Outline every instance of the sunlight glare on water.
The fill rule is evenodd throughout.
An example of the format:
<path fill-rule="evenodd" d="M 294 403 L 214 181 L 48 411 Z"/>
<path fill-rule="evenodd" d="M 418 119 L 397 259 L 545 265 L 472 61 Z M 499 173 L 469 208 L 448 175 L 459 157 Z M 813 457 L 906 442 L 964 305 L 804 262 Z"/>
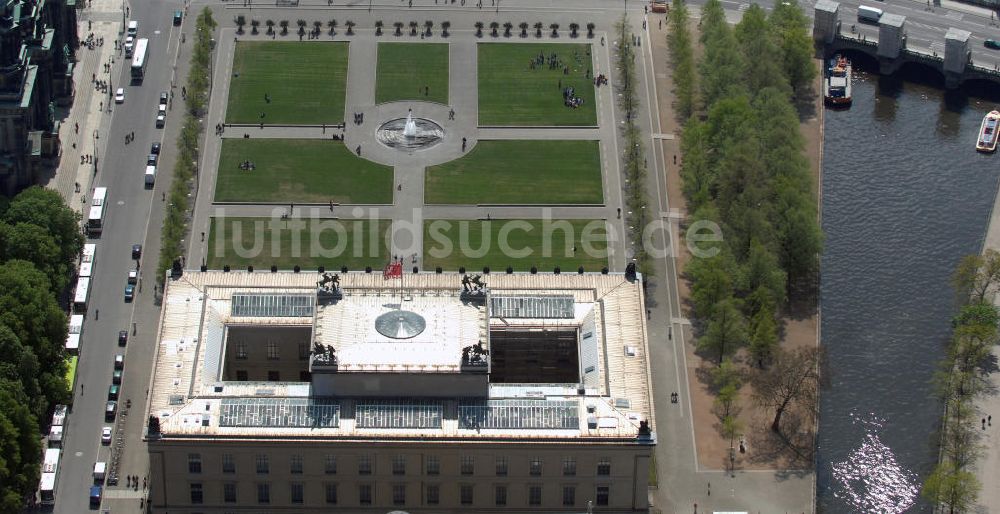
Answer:
<path fill-rule="evenodd" d="M 919 492 L 916 475 L 903 469 L 898 463 L 892 449 L 883 443 L 879 434 L 884 422 L 871 413 L 864 418 L 852 412 L 851 417 L 854 424 L 862 427 L 864 435 L 858 446 L 849 453 L 847 459 L 833 464 L 833 476 L 840 486 L 834 495 L 849 505 L 857 512 L 888 514 L 902 513 L 912 505 Z"/>

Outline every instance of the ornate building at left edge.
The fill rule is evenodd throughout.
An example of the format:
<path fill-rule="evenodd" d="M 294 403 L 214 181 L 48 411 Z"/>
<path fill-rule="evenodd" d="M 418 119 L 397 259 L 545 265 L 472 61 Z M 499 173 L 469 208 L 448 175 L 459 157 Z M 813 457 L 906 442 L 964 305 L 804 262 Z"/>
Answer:
<path fill-rule="evenodd" d="M 78 46 L 76 0 L 0 0 L 0 193 L 11 194 L 36 182 L 40 169 L 60 155 L 56 107 L 71 105 L 74 94 L 73 87 L 74 55 Z"/>

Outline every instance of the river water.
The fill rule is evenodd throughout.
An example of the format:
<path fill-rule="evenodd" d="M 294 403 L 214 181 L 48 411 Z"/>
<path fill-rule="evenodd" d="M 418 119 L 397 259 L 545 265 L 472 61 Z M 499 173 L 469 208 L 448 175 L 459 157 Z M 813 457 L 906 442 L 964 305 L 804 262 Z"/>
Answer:
<path fill-rule="evenodd" d="M 823 171 L 823 227 L 826 237 L 822 268 L 822 341 L 828 351 L 830 384 L 822 393 L 817 468 L 817 505 L 821 513 L 872 513 L 931 512 L 930 506 L 919 497 L 919 487 L 936 460 L 933 437 L 941 412 L 930 382 L 949 335 L 949 321 L 956 303 L 948 280 L 961 256 L 979 251 L 1000 174 L 1000 154 L 986 157 L 973 150 L 982 115 L 1000 104 L 996 97 L 986 101 L 972 91 L 946 95 L 936 84 L 917 84 L 908 80 L 858 73 L 854 85 L 854 105 L 848 110 L 826 111 Z"/>

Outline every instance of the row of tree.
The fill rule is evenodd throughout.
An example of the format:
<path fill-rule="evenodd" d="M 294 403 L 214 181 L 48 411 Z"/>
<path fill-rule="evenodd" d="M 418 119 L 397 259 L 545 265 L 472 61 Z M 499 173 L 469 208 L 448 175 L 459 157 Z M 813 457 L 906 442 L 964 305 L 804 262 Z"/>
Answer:
<path fill-rule="evenodd" d="M 54 404 L 67 402 L 71 395 L 66 379 L 65 342 L 67 334 L 67 316 L 57 301 L 66 291 L 83 244 L 79 214 L 68 207 L 57 192 L 33 186 L 11 200 L 0 198 L 0 513 L 20 513 L 27 497 L 35 493 L 40 474 L 41 450 L 41 421 L 46 420 Z"/>
<path fill-rule="evenodd" d="M 637 92 L 636 65 L 636 53 L 634 43 L 634 35 L 624 15 L 622 19 L 616 26 L 618 41 L 617 62 L 619 73 L 619 85 L 618 106 L 624 120 L 621 130 L 625 150 L 623 156 L 622 166 L 626 180 L 625 193 L 625 218 L 632 249 L 632 257 L 639 272 L 648 277 L 652 275 L 653 269 L 643 241 L 644 227 L 648 221 L 645 217 L 647 203 L 646 178 L 646 160 L 642 134 L 636 120 L 640 110 L 639 96 Z"/>
<path fill-rule="evenodd" d="M 216 25 L 210 10 L 206 7 L 199 15 L 196 23 L 195 40 L 192 52 L 190 71 L 187 80 L 185 100 L 186 112 L 178 141 L 178 152 L 161 234 L 161 247 L 156 275 L 158 285 L 162 288 L 165 272 L 184 252 L 183 241 L 188 232 L 187 220 L 190 207 L 190 199 L 199 156 L 199 141 L 201 134 L 201 121 L 207 104 L 210 81 L 209 71 L 213 44 L 212 35 Z"/>
<path fill-rule="evenodd" d="M 959 309 L 952 322 L 953 332 L 940 370 L 935 376 L 936 389 L 946 409 L 940 430 L 940 458 L 933 471 L 923 483 L 922 496 L 950 513 L 970 511 L 975 505 L 981 486 L 973 470 L 974 461 L 981 455 L 981 418 L 975 407 L 975 401 L 989 388 L 989 373 L 994 370 L 996 365 L 992 358 L 992 349 L 1000 340 L 997 330 L 1000 314 L 994 304 L 1000 283 L 1000 252 L 988 250 L 981 255 L 969 255 L 962 260 L 953 276 L 953 285 L 958 295 Z"/>
<path fill-rule="evenodd" d="M 684 272 L 691 281 L 691 303 L 699 332 L 698 349 L 719 364 L 713 380 L 717 394 L 717 409 L 724 432 L 731 437 L 736 429 L 733 405 L 746 374 L 725 363 L 739 348 L 748 346 L 762 387 L 784 385 L 774 369 L 814 384 L 819 379 L 815 351 L 785 355 L 779 348 L 779 312 L 795 298 L 796 292 L 815 283 L 822 241 L 813 181 L 794 101 L 809 98 L 816 72 L 811 56 L 813 49 L 806 18 L 794 0 L 778 3 L 769 17 L 759 5 L 752 4 L 735 27 L 728 25 L 720 0 L 709 0 L 702 10 L 699 41 L 705 51 L 699 62 L 694 55 L 695 40 L 690 29 L 690 16 L 683 0 L 674 0 L 668 40 L 676 97 L 675 108 L 684 125 L 681 143 L 683 157 L 682 186 L 692 222 L 704 220 L 719 225 L 724 240 L 700 248 L 715 255 L 693 258 Z M 773 428 L 780 433 L 780 419 L 798 393 L 757 399 L 776 410 Z"/>

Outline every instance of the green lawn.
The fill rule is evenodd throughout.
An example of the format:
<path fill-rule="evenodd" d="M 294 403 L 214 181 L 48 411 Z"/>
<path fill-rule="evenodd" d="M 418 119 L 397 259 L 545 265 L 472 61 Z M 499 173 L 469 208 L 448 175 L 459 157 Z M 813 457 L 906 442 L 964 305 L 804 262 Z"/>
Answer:
<path fill-rule="evenodd" d="M 392 203 L 393 172 L 391 168 L 358 157 L 340 141 L 324 140 L 269 139 L 240 139 L 223 139 L 216 187 L 215 202 L 280 202 L 327 203 L 331 201 L 338 203 Z M 240 170 L 240 163 L 246 160 L 252 161 L 256 167 L 249 171 Z"/>
<path fill-rule="evenodd" d="M 66 372 L 65 376 L 67 385 L 71 393 L 74 386 L 75 377 L 77 369 L 78 360 L 78 356 L 74 355 L 67 357 L 65 361 L 66 363 Z"/>
<path fill-rule="evenodd" d="M 598 141 L 502 140 L 479 141 L 468 154 L 457 160 L 427 168 L 425 179 L 425 202 L 429 204 L 601 204 L 603 200 L 600 152 Z"/>
<path fill-rule="evenodd" d="M 483 126 L 499 125 L 554 126 L 597 126 L 594 89 L 592 76 L 592 64 L 589 44 L 547 43 L 479 43 L 478 48 L 478 76 L 479 124 Z M 562 87 L 574 86 L 576 96 L 584 100 L 583 106 L 576 108 L 564 106 Z M 561 65 L 550 70 L 548 60 L 554 53 Z M 541 53 L 546 61 L 532 70 L 531 63 Z M 568 74 L 564 74 L 564 66 L 569 68 Z"/>
<path fill-rule="evenodd" d="M 321 264 L 331 270 L 346 266 L 352 270 L 362 270 L 366 265 L 380 271 L 390 258 L 386 245 L 385 235 L 391 224 L 391 220 L 324 220 L 307 218 L 286 220 L 267 218 L 213 218 L 210 229 L 207 265 L 209 269 L 221 269 L 228 264 L 234 269 L 245 269 L 248 264 L 265 271 L 275 264 L 280 270 L 289 270 L 298 265 L 305 270 L 316 270 Z M 298 234 L 298 248 L 296 252 L 294 232 Z M 319 242 L 318 246 L 313 244 L 314 237 Z"/>
<path fill-rule="evenodd" d="M 449 45 L 445 43 L 379 43 L 377 58 L 376 103 L 382 103 L 403 100 L 419 100 L 448 104 L 449 90 Z"/>
<path fill-rule="evenodd" d="M 598 271 L 607 264 L 607 230 L 604 220 L 494 220 L 489 221 L 477 220 L 426 220 L 424 224 L 424 268 L 430 270 L 440 266 L 447 270 L 456 270 L 464 265 L 470 272 L 489 266 L 493 272 L 503 272 L 509 265 L 516 271 L 529 271 L 533 265 L 541 272 L 552 272 L 557 265 L 564 272 L 576 272 L 581 265 L 588 271 Z M 568 229 L 572 234 L 567 237 Z"/>
<path fill-rule="evenodd" d="M 333 124 L 342 122 L 344 118 L 348 55 L 348 42 L 303 43 L 299 42 L 238 42 L 234 58 L 226 117 L 227 123 L 304 124 Z M 269 103 L 265 98 L 266 94 L 270 96 Z"/>

